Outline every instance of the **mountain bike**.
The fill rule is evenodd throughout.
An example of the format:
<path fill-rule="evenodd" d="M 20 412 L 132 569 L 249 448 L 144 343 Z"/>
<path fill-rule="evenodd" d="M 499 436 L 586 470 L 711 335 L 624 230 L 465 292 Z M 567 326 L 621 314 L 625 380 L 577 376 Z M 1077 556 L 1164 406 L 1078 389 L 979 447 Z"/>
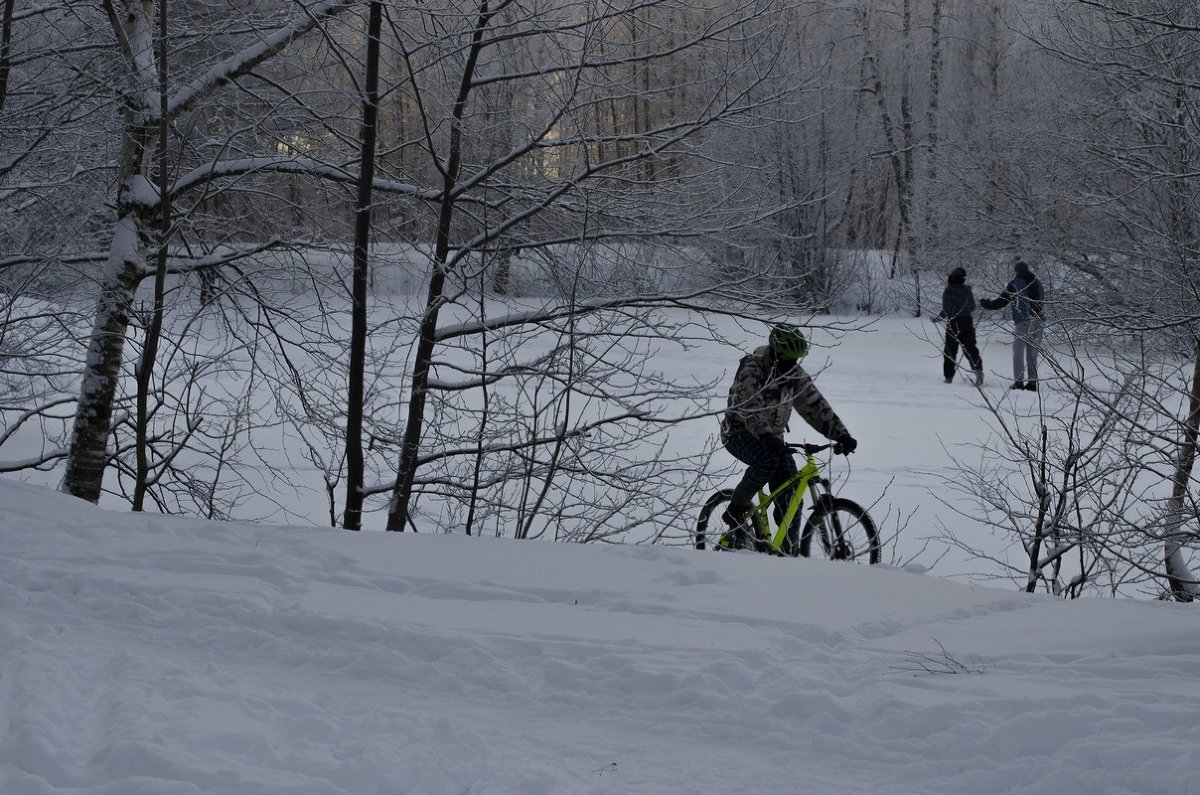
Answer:
<path fill-rule="evenodd" d="M 809 557 L 814 536 L 826 557 L 835 560 L 852 560 L 874 564 L 879 562 L 881 551 L 876 525 L 865 509 L 851 500 L 834 496 L 828 479 L 822 476 L 815 455 L 828 449 L 841 452 L 835 444 L 814 445 L 788 443 L 788 450 L 804 452 L 806 459 L 804 466 L 773 492 L 761 491 L 747 516 L 748 531 L 754 535 L 750 540 L 754 550 L 776 555 Z M 695 532 L 695 549 L 727 550 L 736 548 L 734 531 L 721 520 L 719 508 L 729 502 L 733 489 L 720 489 L 708 498 L 700 513 Z M 801 527 L 803 499 L 810 490 L 812 495 L 811 513 Z M 710 530 L 709 526 L 713 513 L 717 511 L 716 528 Z M 780 497 L 790 490 L 793 496 L 785 503 Z"/>

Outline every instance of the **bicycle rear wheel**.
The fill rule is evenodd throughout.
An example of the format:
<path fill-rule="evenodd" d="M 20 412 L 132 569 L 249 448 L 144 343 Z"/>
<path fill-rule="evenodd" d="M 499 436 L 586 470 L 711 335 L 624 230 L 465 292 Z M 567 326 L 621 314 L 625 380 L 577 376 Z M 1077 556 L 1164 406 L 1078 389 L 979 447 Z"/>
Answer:
<path fill-rule="evenodd" d="M 815 508 L 803 528 L 798 551 L 800 556 L 809 557 L 814 536 L 825 555 L 832 560 L 851 560 L 873 564 L 879 563 L 881 552 L 877 530 L 873 521 L 864 508 L 850 500 L 842 498 L 822 500 Z"/>
<path fill-rule="evenodd" d="M 727 529 L 721 518 L 725 504 L 729 502 L 733 489 L 722 489 L 711 495 L 702 508 L 697 522 L 694 539 L 694 547 L 698 550 L 710 549 L 721 550 L 720 541 Z"/>

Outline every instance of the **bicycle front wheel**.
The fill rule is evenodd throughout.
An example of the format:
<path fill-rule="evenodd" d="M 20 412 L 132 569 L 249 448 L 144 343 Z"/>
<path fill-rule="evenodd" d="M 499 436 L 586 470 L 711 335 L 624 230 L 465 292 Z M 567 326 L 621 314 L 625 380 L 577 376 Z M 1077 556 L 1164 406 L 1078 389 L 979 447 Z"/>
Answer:
<path fill-rule="evenodd" d="M 852 560 L 874 564 L 879 563 L 881 552 L 877 530 L 873 521 L 864 508 L 849 499 L 836 498 L 820 501 L 803 527 L 798 551 L 800 556 L 809 557 L 814 537 L 825 555 L 832 560 Z"/>
<path fill-rule="evenodd" d="M 711 495 L 702 508 L 697 522 L 694 539 L 694 547 L 699 550 L 710 549 L 719 550 L 723 548 L 718 543 L 727 529 L 721 518 L 725 504 L 729 502 L 733 493 L 733 489 L 722 489 Z"/>

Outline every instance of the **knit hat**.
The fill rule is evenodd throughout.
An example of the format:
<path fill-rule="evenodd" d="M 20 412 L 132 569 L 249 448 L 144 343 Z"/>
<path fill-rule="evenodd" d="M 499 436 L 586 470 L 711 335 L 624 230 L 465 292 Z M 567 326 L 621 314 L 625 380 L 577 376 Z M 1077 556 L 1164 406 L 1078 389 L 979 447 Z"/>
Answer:
<path fill-rule="evenodd" d="M 1029 267 L 1027 263 L 1022 259 L 1018 257 L 1014 263 L 1014 269 L 1016 273 L 1029 273 Z"/>
<path fill-rule="evenodd" d="M 951 271 L 948 277 L 948 283 L 952 285 L 961 285 L 965 283 L 966 273 L 965 269 L 961 267 L 957 267 Z"/>

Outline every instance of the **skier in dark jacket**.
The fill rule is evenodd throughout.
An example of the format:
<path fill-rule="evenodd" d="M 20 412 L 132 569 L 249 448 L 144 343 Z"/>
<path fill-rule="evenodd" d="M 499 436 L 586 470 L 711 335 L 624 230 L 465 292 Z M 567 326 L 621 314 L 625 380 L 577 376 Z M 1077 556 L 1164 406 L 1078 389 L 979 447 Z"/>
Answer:
<path fill-rule="evenodd" d="M 983 363 L 977 344 L 973 318 L 976 303 L 971 287 L 965 284 L 966 272 L 962 267 L 957 267 L 949 274 L 947 284 L 942 296 L 942 311 L 934 320 L 947 320 L 943 357 L 943 373 L 946 384 L 952 383 L 957 369 L 957 357 L 960 345 L 973 370 L 975 386 L 982 386 L 984 378 Z"/>
<path fill-rule="evenodd" d="M 754 496 L 767 483 L 776 488 L 798 471 L 792 452 L 786 447 L 784 436 L 793 409 L 818 432 L 837 443 L 842 453 L 849 454 L 856 449 L 857 443 L 799 362 L 807 353 L 808 345 L 802 329 L 780 323 L 772 328 L 768 343 L 742 359 L 729 392 L 728 406 L 721 420 L 721 442 L 734 457 L 748 465 L 746 473 L 735 489 L 723 518 L 733 528 L 742 530 Z M 790 495 L 780 495 L 785 501 Z"/>
<path fill-rule="evenodd" d="M 1010 389 L 1037 391 L 1038 371 L 1038 352 L 1041 342 L 1045 294 L 1042 283 L 1023 260 L 1019 258 L 1014 262 L 1014 276 L 996 299 L 982 299 L 980 304 L 983 309 L 994 310 L 1011 305 L 1011 315 L 1014 322 L 1013 365 L 1014 382 Z"/>

